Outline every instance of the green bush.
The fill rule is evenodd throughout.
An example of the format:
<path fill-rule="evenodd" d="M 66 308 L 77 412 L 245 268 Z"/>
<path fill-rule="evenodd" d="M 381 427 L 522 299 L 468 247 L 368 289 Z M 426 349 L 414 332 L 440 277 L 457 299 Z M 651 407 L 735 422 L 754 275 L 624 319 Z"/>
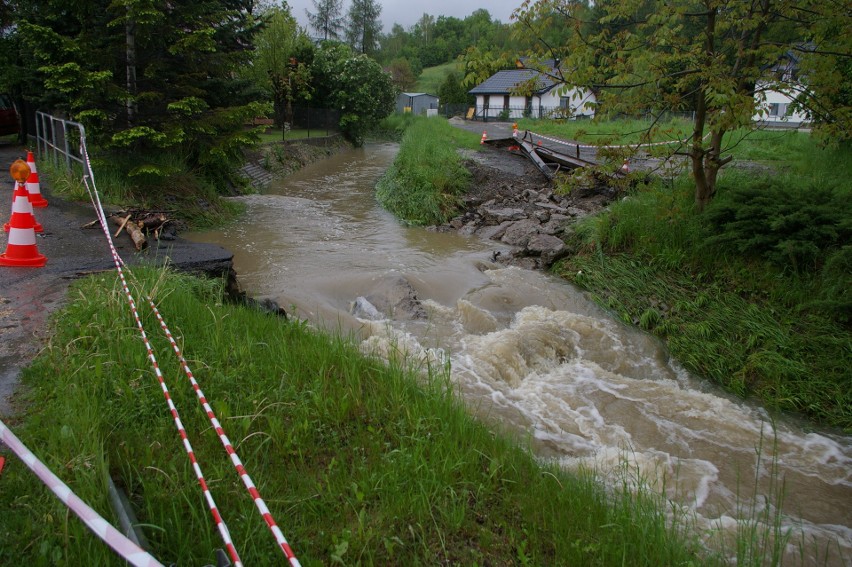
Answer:
<path fill-rule="evenodd" d="M 799 184 L 785 176 L 762 178 L 734 187 L 725 189 L 706 211 L 706 224 L 711 235 L 705 242 L 707 246 L 757 259 L 762 259 L 784 270 L 790 270 L 796 273 L 808 273 L 817 271 L 825 261 L 829 253 L 852 236 L 852 206 L 847 195 L 836 187 L 812 184 Z"/>

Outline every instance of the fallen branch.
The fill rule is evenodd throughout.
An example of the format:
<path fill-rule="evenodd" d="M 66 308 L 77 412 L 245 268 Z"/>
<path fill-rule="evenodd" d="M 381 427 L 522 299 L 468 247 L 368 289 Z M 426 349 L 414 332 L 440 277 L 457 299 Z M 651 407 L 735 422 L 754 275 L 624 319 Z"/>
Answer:
<path fill-rule="evenodd" d="M 137 251 L 140 251 L 147 246 L 147 239 L 139 227 L 135 222 L 128 222 L 132 215 L 128 215 L 125 219 L 119 216 L 110 216 L 114 224 L 119 225 L 119 229 L 114 236 L 118 236 L 123 228 L 130 236 L 134 244 Z"/>
<path fill-rule="evenodd" d="M 118 229 L 113 236 L 114 237 L 118 237 L 118 236 L 126 226 L 132 215 L 127 215 L 120 224 L 120 225 Z M 116 219 L 117 221 L 117 216 Z"/>

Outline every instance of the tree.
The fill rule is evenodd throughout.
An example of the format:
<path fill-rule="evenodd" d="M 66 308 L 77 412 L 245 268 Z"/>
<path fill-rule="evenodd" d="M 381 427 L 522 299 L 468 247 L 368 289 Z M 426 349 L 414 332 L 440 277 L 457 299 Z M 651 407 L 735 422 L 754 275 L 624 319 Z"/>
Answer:
<path fill-rule="evenodd" d="M 353 0 L 348 13 L 348 21 L 346 29 L 346 36 L 348 44 L 357 52 L 372 56 L 377 49 L 382 29 L 382 25 L 379 19 L 383 7 L 375 0 Z"/>
<path fill-rule="evenodd" d="M 646 0 L 599 0 L 591 7 L 581 0 L 541 0 L 535 4 L 523 6 L 516 14 L 523 28 L 541 41 L 539 53 L 561 56 L 562 64 L 553 77 L 565 84 L 575 84 L 596 90 L 602 111 L 635 114 L 647 111 L 658 117 L 668 111 L 693 110 L 695 115 L 688 147 L 680 152 L 688 157 L 695 186 L 695 203 L 702 210 L 715 195 L 718 171 L 733 158 L 725 144 L 725 134 L 737 128 L 752 126 L 757 108 L 754 97 L 756 85 L 778 82 L 769 74 L 773 65 L 794 44 L 768 40 L 774 28 L 792 20 L 800 23 L 799 38 L 813 37 L 818 18 L 803 17 L 815 11 L 827 16 L 827 0 L 756 0 L 733 2 L 722 0 L 673 0 L 663 3 Z M 565 24 L 573 31 L 566 45 L 549 44 L 543 39 L 552 36 L 550 27 Z M 655 123 L 645 134 L 649 140 L 657 127 Z M 823 45 L 822 49 L 832 52 L 831 46 Z"/>
<path fill-rule="evenodd" d="M 367 132 L 372 126 L 392 112 L 395 104 L 396 91 L 388 74 L 383 72 L 379 64 L 365 55 L 353 53 L 349 47 L 341 43 L 324 42 L 315 55 L 312 71 L 318 102 L 329 108 L 335 108 L 341 111 L 340 127 L 343 134 L 357 145 L 361 145 Z"/>
<path fill-rule="evenodd" d="M 344 28 L 342 12 L 342 0 L 312 0 L 316 11 L 314 14 L 305 9 L 310 26 L 314 29 L 321 35 L 323 40 L 336 39 L 340 39 L 340 35 Z"/>
<path fill-rule="evenodd" d="M 255 140 L 242 128 L 246 120 L 257 113 L 246 82 L 235 77 L 236 70 L 248 64 L 253 38 L 260 24 L 251 13 L 252 0 L 184 1 L 161 3 L 148 0 L 96 0 L 70 3 L 59 0 L 20 0 L 16 5 L 19 58 L 31 68 L 26 83 L 20 85 L 22 96 L 41 107 L 64 113 L 86 125 L 91 139 L 101 148 L 133 158 L 128 174 L 161 179 L 176 172 L 162 160 L 156 163 L 154 157 L 181 155 L 189 166 L 207 173 L 212 181 L 222 183 L 234 163 L 242 158 L 241 149 Z"/>
<path fill-rule="evenodd" d="M 450 72 L 446 77 L 439 89 L 438 94 L 441 104 L 465 104 L 469 105 L 474 102 L 473 97 L 469 94 L 467 90 L 463 85 L 460 77 L 454 72 Z"/>
<path fill-rule="evenodd" d="M 414 26 L 413 32 L 415 36 L 419 37 L 421 46 L 426 47 L 433 39 L 433 31 L 435 23 L 435 18 L 427 13 L 424 13 Z"/>
<path fill-rule="evenodd" d="M 276 125 L 293 122 L 292 105 L 298 100 L 306 101 L 310 99 L 310 74 L 308 65 L 311 52 L 313 48 L 309 38 L 302 32 L 287 7 L 275 7 L 263 15 L 266 21 L 264 29 L 257 36 L 252 63 L 247 73 L 257 84 L 262 85 L 269 91 L 272 97 Z"/>
<path fill-rule="evenodd" d="M 391 61 L 388 67 L 388 71 L 395 86 L 401 91 L 409 91 L 414 88 L 417 79 L 410 63 L 406 58 L 397 58 Z"/>
<path fill-rule="evenodd" d="M 834 3 L 826 1 L 805 6 L 797 13 L 798 19 L 793 21 L 798 29 L 808 29 L 807 43 L 798 42 L 798 38 L 793 36 L 793 52 L 800 60 L 799 74 L 806 86 L 797 97 L 800 106 L 814 123 L 814 132 L 828 143 L 852 142 L 852 10 L 842 8 Z"/>
<path fill-rule="evenodd" d="M 498 71 L 512 67 L 512 63 L 508 57 L 503 55 L 497 55 L 491 50 L 480 50 L 476 45 L 468 48 L 464 55 L 460 57 L 461 62 L 464 69 L 464 77 L 461 83 L 467 87 L 472 87 L 484 81 Z"/>

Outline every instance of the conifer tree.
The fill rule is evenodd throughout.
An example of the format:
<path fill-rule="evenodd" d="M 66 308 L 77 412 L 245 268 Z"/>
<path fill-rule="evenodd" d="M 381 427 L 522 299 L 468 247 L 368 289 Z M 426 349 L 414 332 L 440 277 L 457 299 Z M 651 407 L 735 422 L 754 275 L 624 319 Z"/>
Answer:
<path fill-rule="evenodd" d="M 382 25 L 379 19 L 383 7 L 375 0 L 353 0 L 348 13 L 348 21 L 346 29 L 346 36 L 347 42 L 356 52 L 373 56 L 377 50 L 382 29 Z"/>
<path fill-rule="evenodd" d="M 166 3 L 153 0 L 95 0 L 71 3 L 60 0 L 17 0 L 14 4 L 18 19 L 15 33 L 19 39 L 20 60 L 27 62 L 28 84 L 23 87 L 25 96 L 44 110 L 61 113 L 86 124 L 90 137 L 99 147 L 132 156 L 137 165 L 129 171 L 130 175 L 165 176 L 173 172 L 144 159 L 160 154 L 183 155 L 190 167 L 199 168 L 221 182 L 223 170 L 240 157 L 240 149 L 252 141 L 242 128 L 245 121 L 258 112 L 246 82 L 237 79 L 235 71 L 249 63 L 254 36 L 261 24 L 253 15 L 254 0 L 176 0 Z"/>
<path fill-rule="evenodd" d="M 310 25 L 321 36 L 323 40 L 339 40 L 344 27 L 343 23 L 342 0 L 312 0 L 315 8 L 316 12 L 312 13 L 306 9 L 305 11 Z"/>

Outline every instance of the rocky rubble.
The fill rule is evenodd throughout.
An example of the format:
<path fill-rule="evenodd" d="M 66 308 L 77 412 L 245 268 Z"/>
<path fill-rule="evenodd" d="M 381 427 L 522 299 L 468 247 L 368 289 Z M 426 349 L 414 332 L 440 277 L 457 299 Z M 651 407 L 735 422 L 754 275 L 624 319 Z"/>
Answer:
<path fill-rule="evenodd" d="M 467 160 L 466 165 L 473 176 L 472 188 L 465 198 L 464 204 L 465 212 L 444 225 L 430 228 L 439 231 L 457 231 L 461 234 L 474 235 L 510 246 L 513 250 L 508 254 L 495 252 L 494 261 L 531 269 L 547 269 L 555 262 L 571 253 L 564 239 L 571 231 L 571 224 L 577 220 L 598 211 L 616 197 L 617 190 L 598 180 L 592 180 L 574 189 L 569 196 L 555 193 L 552 183 L 522 158 L 499 150 L 479 152 Z"/>

